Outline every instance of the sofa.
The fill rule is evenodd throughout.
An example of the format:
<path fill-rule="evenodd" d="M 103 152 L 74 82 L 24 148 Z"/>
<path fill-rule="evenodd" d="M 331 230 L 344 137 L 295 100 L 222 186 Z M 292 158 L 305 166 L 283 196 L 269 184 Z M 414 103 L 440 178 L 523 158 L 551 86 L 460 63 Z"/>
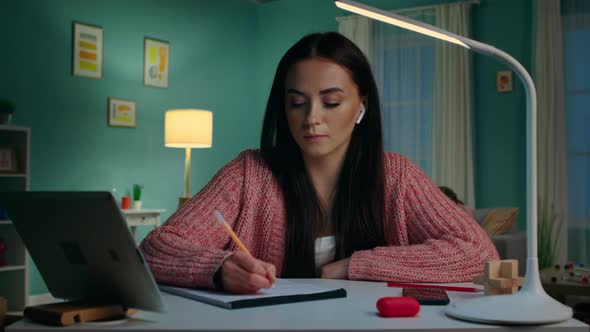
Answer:
<path fill-rule="evenodd" d="M 524 276 L 526 268 L 526 262 L 527 254 L 526 249 L 527 241 L 526 232 L 522 231 L 518 231 L 516 223 L 518 215 L 518 208 L 488 208 L 484 209 L 478 209 L 473 211 L 473 217 L 482 227 L 490 237 L 497 249 L 501 259 L 518 259 L 519 275 Z"/>

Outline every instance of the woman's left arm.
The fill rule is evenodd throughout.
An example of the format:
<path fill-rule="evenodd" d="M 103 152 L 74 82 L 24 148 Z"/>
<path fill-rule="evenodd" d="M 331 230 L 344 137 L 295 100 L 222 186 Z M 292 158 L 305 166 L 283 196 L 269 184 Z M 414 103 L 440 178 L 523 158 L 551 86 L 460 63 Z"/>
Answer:
<path fill-rule="evenodd" d="M 357 251 L 352 255 L 348 265 L 348 278 L 355 280 L 395 281 L 410 282 L 456 282 L 471 281 L 473 277 L 483 273 L 484 262 L 499 258 L 497 251 L 487 234 L 483 230 L 469 215 L 446 197 L 424 172 L 406 158 L 402 158 L 398 166 L 399 176 L 396 204 L 396 211 L 386 211 L 389 215 L 385 222 L 394 224 L 385 228 L 397 232 L 397 238 L 407 238 L 406 243 L 401 245 L 378 247 L 371 250 Z"/>

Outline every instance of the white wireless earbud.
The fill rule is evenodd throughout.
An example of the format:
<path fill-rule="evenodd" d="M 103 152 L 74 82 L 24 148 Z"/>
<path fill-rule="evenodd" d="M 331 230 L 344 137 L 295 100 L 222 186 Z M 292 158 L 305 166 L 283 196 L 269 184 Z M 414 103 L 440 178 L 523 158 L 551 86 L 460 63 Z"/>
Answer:
<path fill-rule="evenodd" d="M 365 113 L 365 107 L 366 106 L 362 105 L 361 110 L 361 112 L 359 116 L 356 121 L 356 124 L 359 124 L 361 121 Z"/>

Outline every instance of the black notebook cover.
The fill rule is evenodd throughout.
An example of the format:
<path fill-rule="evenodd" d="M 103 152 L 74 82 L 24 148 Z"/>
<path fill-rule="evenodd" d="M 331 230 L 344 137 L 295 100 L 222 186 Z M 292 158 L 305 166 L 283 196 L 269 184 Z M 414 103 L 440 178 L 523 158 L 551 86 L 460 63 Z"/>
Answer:
<path fill-rule="evenodd" d="M 334 288 L 290 281 L 285 279 L 277 279 L 274 287 L 270 289 L 264 289 L 253 295 L 236 295 L 210 290 L 192 289 L 163 285 L 159 285 L 160 289 L 165 292 L 209 304 L 229 309 L 235 309 L 289 303 L 320 300 L 338 298 L 342 298 L 347 296 L 346 290 L 342 288 Z"/>

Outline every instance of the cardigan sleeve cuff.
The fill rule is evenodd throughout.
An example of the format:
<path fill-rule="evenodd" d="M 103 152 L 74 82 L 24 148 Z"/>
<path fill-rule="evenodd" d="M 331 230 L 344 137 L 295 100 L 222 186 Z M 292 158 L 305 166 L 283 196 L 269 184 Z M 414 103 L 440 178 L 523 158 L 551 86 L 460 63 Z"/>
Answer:
<path fill-rule="evenodd" d="M 214 281 L 213 279 L 215 274 L 225 261 L 228 258 L 233 254 L 233 252 L 220 250 L 211 249 L 205 251 L 199 259 L 199 263 L 195 266 L 195 270 L 192 274 L 194 277 L 192 284 L 196 287 L 206 287 L 211 289 L 215 288 Z"/>
<path fill-rule="evenodd" d="M 354 252 L 349 262 L 348 273 L 348 279 L 353 280 L 373 280 L 371 271 L 373 270 L 372 265 L 374 262 L 370 256 L 369 250 L 363 250 Z"/>

